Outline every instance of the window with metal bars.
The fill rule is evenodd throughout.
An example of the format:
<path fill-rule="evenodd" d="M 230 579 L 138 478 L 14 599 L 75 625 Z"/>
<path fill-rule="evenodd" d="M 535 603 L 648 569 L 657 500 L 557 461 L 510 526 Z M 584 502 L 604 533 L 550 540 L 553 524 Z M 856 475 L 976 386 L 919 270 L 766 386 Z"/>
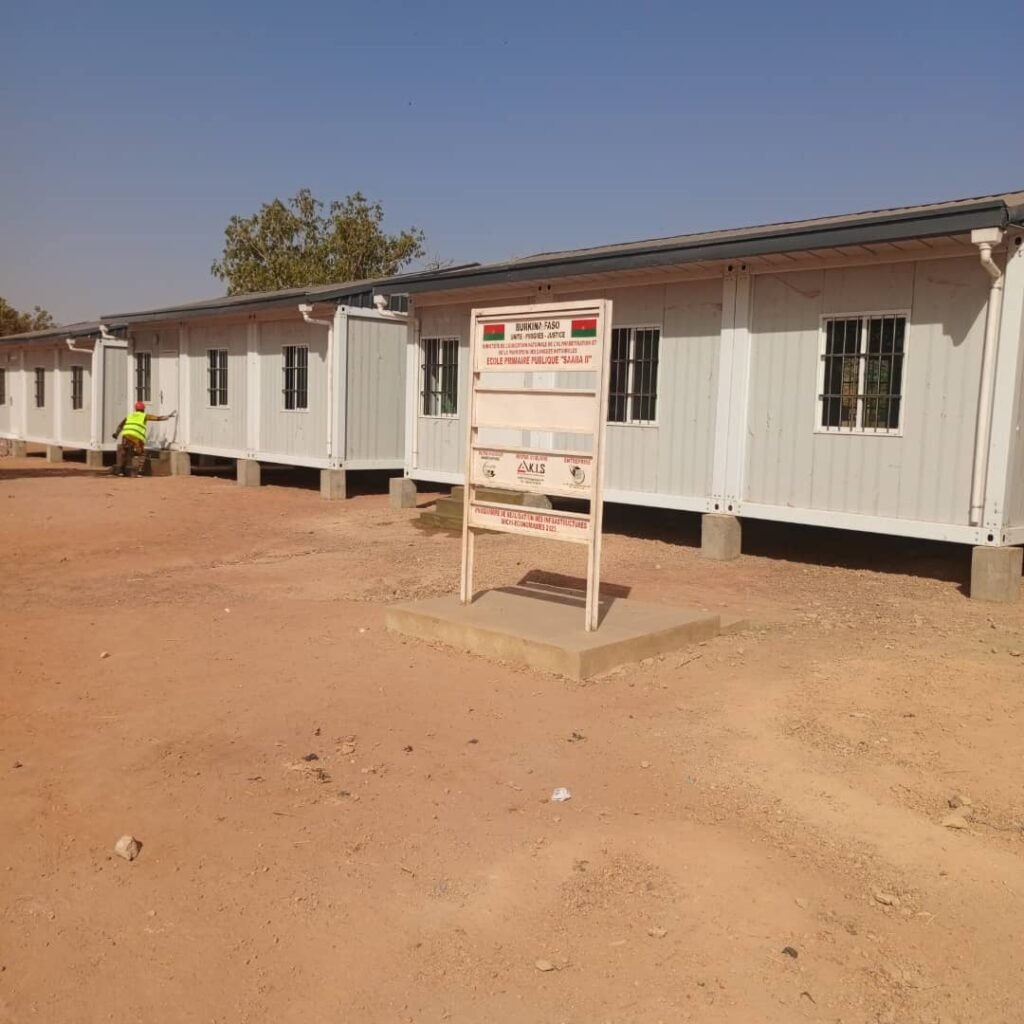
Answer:
<path fill-rule="evenodd" d="M 210 407 L 228 406 L 228 349 L 210 349 L 208 353 L 208 401 Z"/>
<path fill-rule="evenodd" d="M 7 401 L 6 386 L 6 368 L 0 368 L 0 406 L 6 405 Z"/>
<path fill-rule="evenodd" d="M 422 339 L 423 362 L 421 366 L 422 376 L 422 415 L 434 417 L 456 416 L 458 412 L 458 381 L 459 339 L 454 337 Z"/>
<path fill-rule="evenodd" d="M 37 366 L 34 370 L 35 398 L 35 408 L 45 408 L 45 369 Z"/>
<path fill-rule="evenodd" d="M 656 422 L 660 332 L 659 327 L 619 327 L 612 330 L 612 346 L 610 367 L 608 420 L 612 423 L 647 424 Z"/>
<path fill-rule="evenodd" d="M 80 365 L 73 365 L 71 368 L 71 407 L 74 411 L 83 409 L 84 403 L 84 367 Z"/>
<path fill-rule="evenodd" d="M 135 401 L 151 402 L 151 352 L 136 352 L 135 357 Z"/>
<path fill-rule="evenodd" d="M 283 393 L 285 410 L 306 410 L 308 406 L 308 346 L 289 345 L 283 348 Z"/>
<path fill-rule="evenodd" d="M 819 400 L 820 409 L 819 426 L 824 431 L 875 433 L 897 433 L 901 428 L 903 369 L 905 354 L 906 316 L 899 313 L 829 318 L 824 321 L 822 363 Z"/>

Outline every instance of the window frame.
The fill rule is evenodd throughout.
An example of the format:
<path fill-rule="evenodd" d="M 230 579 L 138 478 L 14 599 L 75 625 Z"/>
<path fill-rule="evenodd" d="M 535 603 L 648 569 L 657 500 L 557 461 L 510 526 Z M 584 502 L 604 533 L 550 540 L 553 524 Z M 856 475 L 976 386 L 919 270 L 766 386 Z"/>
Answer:
<path fill-rule="evenodd" d="M 0 367 L 0 406 L 4 406 L 7 405 L 7 367 Z"/>
<path fill-rule="evenodd" d="M 912 321 L 910 308 L 897 308 L 828 313 L 820 316 L 815 400 L 814 405 L 814 434 L 831 436 L 884 437 L 902 437 L 904 433 L 907 375 L 908 371 Z M 867 360 L 864 348 L 867 342 L 868 323 L 872 318 L 904 318 L 903 346 L 899 401 L 898 425 L 894 429 L 863 426 L 865 376 Z M 858 341 L 857 427 L 829 427 L 822 424 L 823 415 L 827 350 L 827 327 L 828 321 L 861 320 L 861 326 Z"/>
<path fill-rule="evenodd" d="M 70 366 L 70 398 L 72 411 L 80 411 L 84 409 L 84 364 L 74 364 Z"/>
<path fill-rule="evenodd" d="M 614 348 L 609 349 L 608 406 L 606 420 L 608 426 L 636 428 L 657 428 L 660 424 L 659 418 L 662 404 L 660 399 L 661 343 L 664 333 L 663 324 L 652 323 L 639 323 L 613 324 L 609 336 L 609 347 L 614 345 L 614 331 L 619 330 L 630 330 L 629 351 L 627 355 L 627 377 L 625 395 L 627 418 L 622 420 L 612 420 L 612 380 L 611 365 Z M 654 377 L 654 388 L 651 396 L 655 400 L 656 414 L 652 420 L 631 419 L 632 405 L 635 398 L 632 391 L 633 378 L 636 362 L 635 353 L 636 331 L 657 330 L 657 364 Z"/>
<path fill-rule="evenodd" d="M 282 411 L 289 413 L 309 413 L 309 374 L 310 362 L 309 357 L 310 347 L 308 343 L 282 345 Z M 297 363 L 289 369 L 287 358 L 289 349 L 297 351 L 301 349 L 306 351 L 305 364 L 302 368 Z M 300 369 L 304 371 L 304 384 L 301 393 L 305 404 L 297 405 L 300 392 L 297 383 L 289 389 L 289 370 L 294 376 L 292 381 L 296 380 Z M 296 405 L 288 407 L 288 396 L 291 391 L 295 396 Z"/>
<path fill-rule="evenodd" d="M 46 383 L 45 376 L 46 372 L 45 367 L 34 366 L 34 396 L 35 408 L 40 409 L 45 409 L 46 405 Z"/>
<path fill-rule="evenodd" d="M 147 403 L 152 402 L 152 352 L 147 350 L 134 351 L 134 390 L 135 396 L 134 401 L 141 401 Z M 144 368 L 141 374 L 142 381 L 140 386 L 140 367 Z"/>
<path fill-rule="evenodd" d="M 225 409 L 230 409 L 230 380 L 229 376 L 230 356 L 230 349 L 222 347 L 207 348 L 207 389 L 207 408 L 220 410 Z M 215 355 L 223 355 L 223 365 L 214 367 L 211 357 Z M 215 391 L 219 395 L 222 391 L 224 396 L 223 401 L 214 401 Z M 217 386 L 214 383 L 214 373 L 219 374 Z"/>
<path fill-rule="evenodd" d="M 443 334 L 420 337 L 420 355 L 418 415 L 422 418 L 434 420 L 453 420 L 459 417 L 462 359 L 462 339 L 459 335 Z M 443 407 L 445 388 L 444 367 L 454 365 L 454 407 L 451 412 L 437 411 L 427 411 L 428 397 L 436 398 L 439 409 Z M 429 343 L 436 343 L 438 348 L 437 366 L 439 371 L 439 387 L 428 391 L 427 387 L 428 347 Z M 455 357 L 454 364 L 443 362 L 444 342 L 453 342 Z"/>

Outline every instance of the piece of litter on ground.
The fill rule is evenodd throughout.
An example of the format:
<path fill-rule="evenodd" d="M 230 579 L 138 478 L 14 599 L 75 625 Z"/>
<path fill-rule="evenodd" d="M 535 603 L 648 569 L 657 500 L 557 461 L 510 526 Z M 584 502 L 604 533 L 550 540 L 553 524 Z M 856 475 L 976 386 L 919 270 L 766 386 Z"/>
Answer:
<path fill-rule="evenodd" d="M 571 793 L 566 787 L 558 787 L 553 790 L 550 800 L 552 802 L 564 802 L 571 799 Z"/>

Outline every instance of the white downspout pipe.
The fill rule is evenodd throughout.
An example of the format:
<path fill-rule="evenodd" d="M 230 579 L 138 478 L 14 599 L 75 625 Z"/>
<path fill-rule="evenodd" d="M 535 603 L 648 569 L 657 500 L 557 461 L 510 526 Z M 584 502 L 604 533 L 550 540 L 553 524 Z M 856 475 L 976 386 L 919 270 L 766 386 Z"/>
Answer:
<path fill-rule="evenodd" d="M 986 315 L 975 438 L 975 448 L 971 486 L 970 525 L 976 526 L 982 523 L 987 475 L 996 365 L 998 352 L 998 339 L 1001 317 L 1004 280 L 1003 272 L 992 257 L 992 249 L 1002 241 L 1003 233 L 998 227 L 972 230 L 971 241 L 978 246 L 981 264 L 991 279 Z"/>
<path fill-rule="evenodd" d="M 298 310 L 306 323 L 328 328 L 326 362 L 326 386 L 327 408 L 326 412 L 327 430 L 327 457 L 330 461 L 333 457 L 334 419 L 334 330 L 334 321 L 323 320 L 312 317 L 313 305 L 303 303 L 298 306 Z"/>

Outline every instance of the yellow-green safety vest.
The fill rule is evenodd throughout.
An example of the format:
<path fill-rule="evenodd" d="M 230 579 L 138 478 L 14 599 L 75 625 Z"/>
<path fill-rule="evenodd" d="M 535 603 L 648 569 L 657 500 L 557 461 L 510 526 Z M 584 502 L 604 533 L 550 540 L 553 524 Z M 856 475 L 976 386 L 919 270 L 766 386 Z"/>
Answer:
<path fill-rule="evenodd" d="M 127 415 L 122 430 L 122 435 L 128 437 L 135 439 L 144 443 L 147 437 L 147 414 L 144 412 L 132 412 Z"/>

